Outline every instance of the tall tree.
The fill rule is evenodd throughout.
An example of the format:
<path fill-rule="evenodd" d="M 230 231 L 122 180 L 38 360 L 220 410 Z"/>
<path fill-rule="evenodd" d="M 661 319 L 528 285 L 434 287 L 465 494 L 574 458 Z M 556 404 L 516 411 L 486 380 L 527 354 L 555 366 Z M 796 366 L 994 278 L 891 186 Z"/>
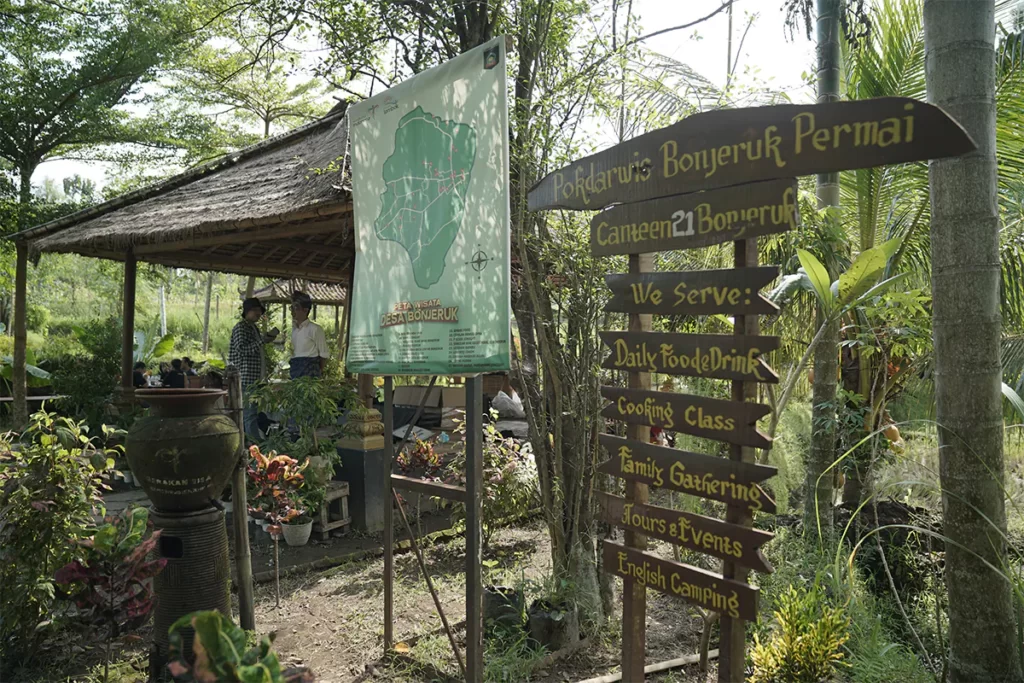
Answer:
<path fill-rule="evenodd" d="M 825 325 L 814 354 L 814 374 L 812 392 L 812 434 L 810 452 L 806 467 L 805 530 L 820 528 L 830 534 L 832 525 L 832 477 L 825 472 L 835 459 L 836 440 L 835 407 L 838 367 L 839 319 L 830 318 L 820 305 L 817 310 L 818 325 Z M 821 103 L 838 101 L 840 96 L 841 47 L 840 22 L 842 0 L 817 0 L 817 101 Z M 819 174 L 817 181 L 818 207 L 828 209 L 826 221 L 837 221 L 840 195 L 839 173 Z M 830 279 L 837 274 L 829 273 Z"/>
<path fill-rule="evenodd" d="M 1004 502 L 1003 424 L 1001 407 L 999 218 L 997 202 L 995 0 L 924 0 L 925 61 L 928 98 L 962 124 L 978 145 L 978 151 L 959 158 L 933 161 L 930 166 L 931 237 L 936 396 L 944 533 L 947 537 L 945 570 L 949 604 L 951 681 L 1021 681 L 1011 587 L 1007 579 L 991 567 L 1004 567 L 1006 520 Z"/>
<path fill-rule="evenodd" d="M 31 176 L 41 162 L 73 147 L 137 141 L 142 131 L 133 124 L 133 116 L 122 107 L 192 33 L 193 16 L 184 5 L 173 1 L 155 3 L 142 0 L 72 0 L 62 3 L 27 0 L 4 11 L 0 17 L 0 105 L 0 158 L 11 162 L 19 178 L 19 201 L 24 209 L 31 201 Z M 31 220 L 23 210 L 22 226 Z"/>

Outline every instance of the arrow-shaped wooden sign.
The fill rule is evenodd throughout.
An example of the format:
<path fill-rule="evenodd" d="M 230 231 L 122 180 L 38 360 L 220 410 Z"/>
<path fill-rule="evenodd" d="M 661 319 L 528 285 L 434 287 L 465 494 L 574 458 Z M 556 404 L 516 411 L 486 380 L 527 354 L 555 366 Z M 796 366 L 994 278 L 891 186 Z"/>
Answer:
<path fill-rule="evenodd" d="M 599 333 L 603 342 L 612 351 L 602 364 L 604 368 L 636 372 L 645 372 L 771 383 L 779 383 L 778 375 L 762 361 L 762 355 L 778 349 L 780 341 L 778 337 L 770 336 L 711 335 L 643 332 L 604 331 Z"/>
<path fill-rule="evenodd" d="M 591 249 L 595 256 L 643 253 L 697 248 L 740 239 L 748 239 L 787 231 L 799 225 L 799 213 L 797 205 L 797 181 L 792 178 L 758 183 L 753 183 L 696 193 L 680 194 L 648 201 L 615 205 L 596 215 L 591 222 Z"/>
<path fill-rule="evenodd" d="M 603 541 L 603 566 L 605 571 L 626 578 L 632 578 L 639 584 L 673 596 L 682 598 L 692 603 L 727 616 L 747 620 L 756 620 L 759 589 L 748 585 L 693 566 L 659 558 L 619 544 Z"/>
<path fill-rule="evenodd" d="M 680 546 L 704 553 L 766 573 L 771 573 L 774 569 L 759 550 L 762 545 L 773 538 L 773 534 L 751 528 L 725 522 L 706 516 L 627 501 L 623 498 L 598 491 L 598 501 L 602 518 L 605 522 Z"/>
<path fill-rule="evenodd" d="M 602 416 L 631 423 L 660 427 L 664 429 L 735 444 L 766 449 L 771 448 L 772 440 L 756 429 L 756 421 L 772 412 L 768 406 L 751 402 L 728 401 L 687 394 L 625 389 L 606 386 L 601 386 L 601 396 L 613 402 L 602 411 Z"/>
<path fill-rule="evenodd" d="M 677 123 L 631 139 L 548 174 L 528 192 L 529 210 L 556 209 L 598 210 L 619 202 L 637 202 L 671 195 L 760 181 L 962 155 L 977 148 L 966 131 L 939 108 L 917 100 L 893 97 L 817 104 L 804 104 L 717 110 L 695 114 Z"/>
<path fill-rule="evenodd" d="M 730 460 L 725 458 L 658 446 L 603 433 L 598 439 L 611 458 L 597 467 L 597 471 L 632 481 L 718 501 L 754 512 L 761 511 L 774 514 L 776 510 L 775 502 L 758 484 L 777 474 L 776 467 Z"/>
<path fill-rule="evenodd" d="M 652 313 L 668 315 L 743 314 L 776 314 L 779 308 L 760 294 L 759 290 L 777 277 L 778 269 L 775 265 L 759 267 L 696 271 L 605 275 L 606 282 L 614 295 L 604 308 L 607 312 Z"/>

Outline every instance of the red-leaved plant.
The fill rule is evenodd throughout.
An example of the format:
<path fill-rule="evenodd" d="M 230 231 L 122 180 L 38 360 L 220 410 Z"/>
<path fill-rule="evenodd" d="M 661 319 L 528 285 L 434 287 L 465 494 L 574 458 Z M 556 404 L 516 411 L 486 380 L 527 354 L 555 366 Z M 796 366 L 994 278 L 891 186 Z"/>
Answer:
<path fill-rule="evenodd" d="M 304 514 L 304 510 L 299 502 L 301 500 L 300 489 L 304 480 L 303 472 L 309 464 L 308 458 L 301 466 L 295 458 L 272 451 L 264 455 L 256 444 L 250 447 L 250 457 L 247 469 L 248 479 L 249 513 L 256 518 L 266 518 L 276 524 L 289 522 Z"/>
<path fill-rule="evenodd" d="M 161 531 L 150 532 L 147 508 L 131 507 L 114 517 L 107 517 L 91 536 L 77 541 L 82 550 L 82 557 L 64 566 L 55 575 L 55 582 L 68 586 L 68 597 L 75 602 L 82 625 L 90 628 L 103 629 L 106 645 L 106 656 L 103 681 L 107 680 L 111 651 L 114 641 L 132 639 L 133 632 L 147 620 L 154 604 L 152 578 L 162 570 L 166 563 L 165 559 L 149 560 L 148 556 L 155 548 Z"/>

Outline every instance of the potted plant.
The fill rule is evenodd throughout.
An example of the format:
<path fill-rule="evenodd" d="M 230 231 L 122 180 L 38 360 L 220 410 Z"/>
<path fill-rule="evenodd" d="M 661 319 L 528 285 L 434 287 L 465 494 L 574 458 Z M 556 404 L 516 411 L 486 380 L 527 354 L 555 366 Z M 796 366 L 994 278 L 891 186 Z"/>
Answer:
<path fill-rule="evenodd" d="M 265 456 L 255 444 L 250 449 L 250 460 L 248 468 L 250 514 L 260 521 L 265 531 L 272 525 L 280 525 L 282 534 L 289 546 L 301 546 L 307 544 L 312 528 L 312 518 L 309 513 L 312 508 L 309 501 L 323 500 L 325 488 L 313 484 L 307 485 L 305 474 L 310 465 L 309 458 L 301 465 L 292 457 L 272 451 Z"/>
<path fill-rule="evenodd" d="M 284 539 L 289 546 L 298 547 L 306 545 L 311 535 L 313 521 L 304 502 L 301 497 L 293 500 L 288 500 L 284 507 L 277 513 L 276 520 L 280 527 Z"/>

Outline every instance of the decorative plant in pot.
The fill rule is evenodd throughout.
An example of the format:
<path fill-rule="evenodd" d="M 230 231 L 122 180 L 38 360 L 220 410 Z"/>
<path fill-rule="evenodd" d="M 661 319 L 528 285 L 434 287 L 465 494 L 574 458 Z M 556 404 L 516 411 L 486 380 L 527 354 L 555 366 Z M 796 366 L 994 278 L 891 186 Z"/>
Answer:
<path fill-rule="evenodd" d="M 272 451 L 264 455 L 258 446 L 254 445 L 250 447 L 250 457 L 247 470 L 248 484 L 249 512 L 256 519 L 265 520 L 274 525 L 306 527 L 305 538 L 300 540 L 302 530 L 290 532 L 285 536 L 290 545 L 304 545 L 308 538 L 313 520 L 306 514 L 307 509 L 303 497 L 305 478 L 304 474 L 309 466 L 309 459 L 301 464 L 292 457 Z"/>

